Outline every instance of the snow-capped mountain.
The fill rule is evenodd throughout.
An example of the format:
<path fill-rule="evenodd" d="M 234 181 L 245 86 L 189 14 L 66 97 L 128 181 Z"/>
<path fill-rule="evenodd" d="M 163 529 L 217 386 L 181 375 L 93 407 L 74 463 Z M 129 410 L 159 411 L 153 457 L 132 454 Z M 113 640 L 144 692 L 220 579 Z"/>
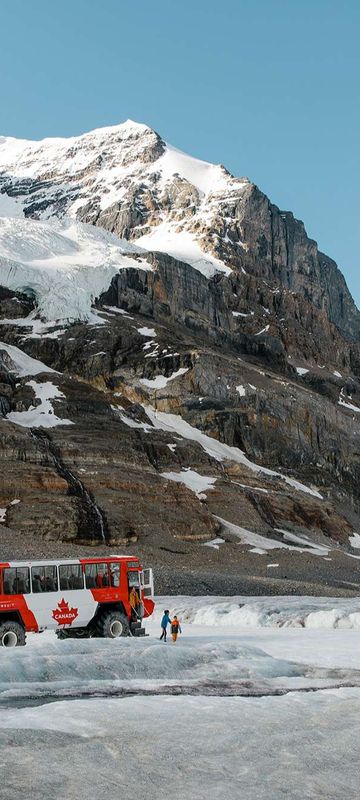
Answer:
<path fill-rule="evenodd" d="M 3 285 L 20 292 L 24 286 L 34 289 L 40 313 L 48 319 L 72 318 L 84 319 L 90 315 L 92 302 L 109 286 L 112 275 L 123 266 L 131 266 L 131 261 L 122 255 L 134 253 L 136 248 L 122 240 L 117 246 L 115 238 L 80 224 L 70 226 L 68 221 L 59 226 L 58 220 L 83 220 L 133 240 L 143 249 L 163 251 L 190 264 L 210 278 L 217 272 L 230 273 L 231 268 L 209 250 L 209 242 L 197 229 L 207 220 L 210 226 L 224 195 L 237 194 L 249 183 L 232 178 L 223 167 L 206 163 L 180 152 L 164 142 L 148 127 L 128 121 L 122 125 L 98 130 L 70 139 L 47 139 L 41 142 L 21 141 L 9 138 L 0 138 L 0 243 L 0 265 Z M 41 220 L 40 224 L 26 222 L 29 218 Z M 125 216 L 132 217 L 129 228 Z M 151 268 L 143 259 L 144 268 Z"/>
<path fill-rule="evenodd" d="M 77 137 L 58 139 L 48 139 L 38 142 L 1 137 L 0 142 L 0 168 L 2 173 L 7 173 L 13 185 L 17 184 L 17 192 L 11 191 L 11 186 L 4 181 L 3 189 L 12 199 L 19 214 L 22 203 L 26 211 L 34 200 L 46 202 L 46 182 L 57 182 L 57 190 L 66 208 L 59 208 L 54 198 L 48 205 L 52 205 L 46 216 L 58 211 L 74 217 L 88 203 L 90 196 L 94 195 L 94 202 L 100 211 L 108 209 L 113 203 L 123 201 L 131 187 L 144 181 L 149 189 L 161 194 L 166 186 L 176 176 L 193 186 L 201 198 L 223 191 L 235 181 L 225 169 L 191 157 L 172 147 L 161 139 L 159 135 L 149 127 L 128 120 L 117 126 L 95 130 Z M 32 181 L 44 182 L 44 186 L 35 186 Z M 32 197 L 25 198 L 30 187 Z M 77 193 L 75 200 L 71 194 Z"/>
<path fill-rule="evenodd" d="M 252 182 L 175 150 L 150 128 L 129 122 L 71 138 L 29 142 L 0 138 L 0 458 L 4 463 L 0 500 L 0 520 L 10 556 L 36 552 L 67 554 L 78 544 L 118 545 L 136 542 L 137 552 L 161 570 L 162 589 L 183 590 L 184 569 L 192 592 L 210 585 L 214 591 L 238 592 L 240 584 L 258 593 L 269 579 L 265 553 L 275 550 L 278 578 L 271 576 L 272 591 L 286 592 L 289 581 L 308 593 L 328 582 L 335 588 L 354 584 L 360 514 L 358 455 L 360 444 L 360 317 L 336 263 L 321 253 L 292 213 L 279 210 Z"/>
<path fill-rule="evenodd" d="M 210 275 L 217 269 L 228 271 L 222 262 L 205 255 L 201 248 L 202 238 L 198 230 L 206 221 L 210 226 L 224 198 L 233 194 L 236 198 L 248 185 L 248 181 L 233 178 L 222 166 L 216 166 L 191 157 L 168 145 L 151 128 L 129 121 L 122 125 L 96 130 L 78 137 L 67 139 L 46 139 L 41 142 L 22 141 L 10 138 L 0 138 L 0 213 L 9 216 L 29 216 L 40 219 L 67 216 L 95 224 L 124 236 L 138 239 L 150 249 L 164 250 L 177 257 L 187 256 L 188 261 Z"/>
<path fill-rule="evenodd" d="M 0 138 L 0 215 L 44 220 L 67 217 L 103 228 L 148 250 L 164 252 L 192 266 L 209 278 L 219 273 L 257 276 L 280 290 L 295 291 L 306 297 L 319 309 L 324 309 L 331 321 L 352 338 L 360 336 L 360 318 L 342 276 L 335 263 L 318 251 L 316 243 L 308 239 L 302 223 L 294 219 L 291 213 L 280 211 L 247 178 L 235 178 L 222 166 L 210 164 L 182 153 L 165 142 L 157 133 L 147 126 L 129 121 L 117 126 L 99 129 L 70 139 L 48 139 L 38 142 L 23 141 L 7 137 Z"/>

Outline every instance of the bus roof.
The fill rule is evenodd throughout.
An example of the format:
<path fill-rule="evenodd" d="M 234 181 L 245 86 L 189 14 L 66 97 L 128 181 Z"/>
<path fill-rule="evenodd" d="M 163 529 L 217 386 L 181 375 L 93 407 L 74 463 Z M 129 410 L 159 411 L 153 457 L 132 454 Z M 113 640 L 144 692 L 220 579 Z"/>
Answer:
<path fill-rule="evenodd" d="M 13 568 L 22 567 L 43 566 L 56 565 L 54 566 L 94 563 L 99 563 L 119 561 L 130 561 L 140 563 L 140 561 L 138 557 L 130 555 L 110 555 L 108 556 L 83 558 L 63 559 L 49 559 L 45 560 L 41 559 L 33 559 L 25 561 L 14 561 L 0 562 L 0 568 L 13 567 Z"/>

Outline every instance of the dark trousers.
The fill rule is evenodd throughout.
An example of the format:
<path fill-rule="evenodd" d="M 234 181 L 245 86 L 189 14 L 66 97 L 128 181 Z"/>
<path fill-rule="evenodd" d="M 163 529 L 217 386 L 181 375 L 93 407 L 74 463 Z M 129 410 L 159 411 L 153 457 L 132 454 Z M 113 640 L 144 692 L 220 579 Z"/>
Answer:
<path fill-rule="evenodd" d="M 160 640 L 164 639 L 165 642 L 167 639 L 167 631 L 165 627 L 162 627 L 162 633 L 160 637 Z"/>

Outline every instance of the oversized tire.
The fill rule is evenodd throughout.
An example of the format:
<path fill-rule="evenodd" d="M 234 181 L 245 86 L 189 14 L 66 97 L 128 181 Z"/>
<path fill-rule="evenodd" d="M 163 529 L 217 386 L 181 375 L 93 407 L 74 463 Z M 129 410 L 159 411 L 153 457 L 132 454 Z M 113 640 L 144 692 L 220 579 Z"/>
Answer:
<path fill-rule="evenodd" d="M 77 628 L 73 629 L 62 629 L 56 630 L 56 634 L 57 638 L 61 640 L 70 639 L 79 639 L 90 638 L 91 634 L 90 630 L 86 628 Z"/>
<path fill-rule="evenodd" d="M 26 644 L 26 636 L 24 627 L 20 623 L 13 621 L 5 621 L 0 624 L 0 646 L 6 647 L 10 647 L 23 646 Z"/>
<path fill-rule="evenodd" d="M 96 627 L 97 635 L 104 638 L 119 638 L 122 636 L 129 636 L 130 632 L 128 620 L 124 614 L 116 610 L 108 610 L 100 614 L 96 622 Z"/>

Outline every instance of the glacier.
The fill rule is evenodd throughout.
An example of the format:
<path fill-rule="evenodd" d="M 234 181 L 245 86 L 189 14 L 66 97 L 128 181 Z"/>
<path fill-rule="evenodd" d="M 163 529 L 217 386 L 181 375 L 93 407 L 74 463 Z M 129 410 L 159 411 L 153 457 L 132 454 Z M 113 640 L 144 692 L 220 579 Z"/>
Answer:
<path fill-rule="evenodd" d="M 1 284 L 6 288 L 35 296 L 38 313 L 43 319 L 53 321 L 92 320 L 92 305 L 101 294 L 108 289 L 112 279 L 121 269 L 130 268 L 149 270 L 151 266 L 144 258 L 144 250 L 101 229 L 71 220 L 53 220 L 44 222 L 33 220 L 0 217 L 0 268 Z"/>
<path fill-rule="evenodd" d="M 136 697 L 120 699 L 98 698 L 50 703 L 41 706 L 2 710 L 0 725 L 1 762 L 4 766 L 2 780 L 3 797 L 19 800 L 30 793 L 39 800 L 78 800 L 90 793 L 100 800 L 118 797 L 120 791 L 128 796 L 157 800 L 167 800 L 169 793 L 177 800 L 238 800 L 242 798 L 249 800 L 344 800 L 357 800 L 360 774 L 358 754 L 360 691 L 348 689 L 318 693 L 314 695 L 295 694 L 281 698 L 175 697 Z"/>
<path fill-rule="evenodd" d="M 148 639 L 58 641 L 52 632 L 29 636 L 28 647 L 1 652 L 0 703 L 0 762 L 3 766 L 1 796 L 20 800 L 30 792 L 40 800 L 78 800 L 90 791 L 101 800 L 118 796 L 119 789 L 149 800 L 164 800 L 171 794 L 179 800 L 237 800 L 241 797 L 251 800 L 340 800 L 357 798 L 360 775 L 358 748 L 360 700 L 359 631 L 330 629 L 334 605 L 349 615 L 359 610 L 357 599 L 309 598 L 213 598 L 212 597 L 158 597 L 156 612 L 147 624 Z M 159 642 L 160 616 L 165 606 L 179 613 L 184 632 L 176 644 Z M 323 615 L 316 630 L 307 628 L 276 627 L 276 605 L 291 622 L 317 611 Z M 221 617 L 227 603 L 242 603 L 256 612 L 245 621 L 233 617 L 231 626 L 222 626 Z M 209 615 L 206 621 L 200 612 L 206 605 Z M 267 608 L 270 627 L 263 627 Z"/>

